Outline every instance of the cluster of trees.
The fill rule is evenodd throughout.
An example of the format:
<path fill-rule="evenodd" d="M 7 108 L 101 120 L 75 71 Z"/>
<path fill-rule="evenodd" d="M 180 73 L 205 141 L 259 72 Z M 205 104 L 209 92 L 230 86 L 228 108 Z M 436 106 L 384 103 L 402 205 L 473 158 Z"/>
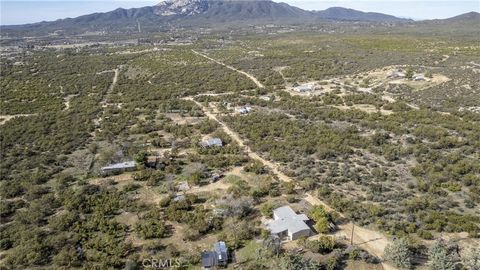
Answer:
<path fill-rule="evenodd" d="M 188 224 L 190 229 L 186 236 L 189 240 L 193 240 L 213 230 L 221 230 L 224 221 L 217 215 L 205 209 L 200 205 L 195 205 L 198 201 L 198 197 L 192 194 L 187 194 L 184 199 L 174 200 L 171 199 L 163 200 L 161 204 L 165 207 L 164 211 L 167 219 L 173 221 Z"/>
<path fill-rule="evenodd" d="M 338 246 L 334 237 L 322 235 L 317 239 L 315 240 L 299 239 L 299 244 L 303 247 L 315 253 L 319 253 L 326 254 L 331 252 Z"/>
<path fill-rule="evenodd" d="M 144 214 L 135 225 L 134 229 L 141 238 L 146 239 L 157 238 L 161 238 L 165 236 L 167 229 L 163 221 L 163 218 L 160 213 L 159 209 L 154 209 Z"/>
<path fill-rule="evenodd" d="M 127 205 L 133 205 L 122 194 L 114 189 L 101 188 L 97 186 L 86 185 L 79 188 L 68 187 L 54 197 L 52 193 L 40 195 L 36 199 L 32 199 L 24 211 L 16 212 L 12 221 L 2 227 L 2 249 L 9 249 L 4 261 L 8 267 L 23 267 L 49 265 L 57 267 L 78 267 L 83 266 L 87 267 L 95 264 L 105 267 L 122 266 L 130 245 L 126 240 L 127 226 L 119 223 L 111 218 Z"/>
<path fill-rule="evenodd" d="M 288 162 L 298 157 L 303 157 L 315 155 L 319 158 L 333 158 L 339 156 L 345 156 L 354 152 L 350 146 L 357 146 L 363 139 L 359 136 L 357 131 L 353 129 L 342 131 L 335 130 L 325 125 L 319 124 L 312 124 L 308 122 L 292 120 L 281 114 L 267 114 L 256 112 L 244 117 L 225 117 L 224 120 L 230 124 L 233 128 L 243 134 L 246 138 L 250 140 L 253 150 L 265 153 L 273 160 L 281 162 Z"/>
<path fill-rule="evenodd" d="M 132 179 L 135 181 L 139 181 L 146 182 L 147 187 L 148 186 L 155 186 L 159 185 L 159 183 L 165 179 L 165 173 L 161 171 L 152 169 L 145 169 L 140 171 L 136 172 L 132 175 Z"/>
<path fill-rule="evenodd" d="M 401 238 L 396 240 L 385 248 L 385 259 L 390 262 L 395 266 L 401 269 L 413 269 L 416 265 L 413 258 L 418 255 L 423 255 L 428 256 L 428 267 L 432 270 L 443 269 L 447 270 L 464 269 L 478 269 L 480 266 L 480 253 L 478 248 L 472 248 L 461 253 L 457 244 L 440 239 L 436 241 L 427 249 L 425 247 L 419 246 L 409 238 Z"/>
<path fill-rule="evenodd" d="M 333 220 L 332 215 L 328 212 L 327 212 L 323 206 L 319 205 L 315 205 L 310 211 L 308 214 L 311 219 L 315 222 L 314 229 L 319 233 L 323 233 L 325 234 L 330 232 L 332 226 L 329 224 L 331 224 Z"/>

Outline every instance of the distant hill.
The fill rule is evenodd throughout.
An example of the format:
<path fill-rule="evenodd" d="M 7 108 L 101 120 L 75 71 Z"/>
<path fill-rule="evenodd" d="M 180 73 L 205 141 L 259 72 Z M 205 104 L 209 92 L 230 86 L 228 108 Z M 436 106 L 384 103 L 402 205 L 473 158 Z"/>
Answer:
<path fill-rule="evenodd" d="M 436 32 L 437 33 L 447 33 L 453 36 L 459 36 L 459 35 L 477 40 L 480 35 L 480 13 L 476 12 L 471 12 L 463 14 L 454 17 L 443 19 L 427 20 L 416 22 L 415 24 L 417 27 L 416 31 L 422 31 L 426 33 Z"/>
<path fill-rule="evenodd" d="M 71 33 L 82 33 L 86 31 L 124 32 L 133 31 L 138 31 L 139 26 L 146 31 L 159 31 L 178 26 L 185 26 L 196 27 L 203 26 L 218 27 L 273 23 L 280 24 L 303 23 L 312 23 L 326 20 L 341 21 L 390 22 L 408 22 L 409 20 L 379 13 L 364 12 L 338 7 L 332 8 L 322 11 L 308 11 L 282 3 L 278 3 L 268 0 L 167 0 L 153 6 L 139 8 L 125 9 L 120 8 L 109 12 L 91 14 L 73 18 L 62 19 L 51 22 L 43 22 L 18 26 L 2 26 L 3 31 L 20 33 L 47 33 L 59 30 Z"/>
<path fill-rule="evenodd" d="M 441 23 L 477 23 L 479 28 L 480 26 L 480 13 L 471 11 L 473 12 L 471 12 L 465 13 L 457 16 L 445 19 L 429 20 L 430 22 Z"/>
<path fill-rule="evenodd" d="M 368 12 L 357 11 L 357 10 L 339 7 L 334 7 L 321 11 L 317 11 L 315 12 L 320 18 L 333 20 L 344 21 L 356 21 L 379 22 L 403 22 L 412 21 L 412 20 L 400 18 L 393 16 L 380 13 Z"/>

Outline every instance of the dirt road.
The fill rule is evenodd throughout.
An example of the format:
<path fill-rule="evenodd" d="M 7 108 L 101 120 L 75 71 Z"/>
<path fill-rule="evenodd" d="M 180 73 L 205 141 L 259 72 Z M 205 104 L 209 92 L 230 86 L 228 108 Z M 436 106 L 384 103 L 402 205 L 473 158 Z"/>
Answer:
<path fill-rule="evenodd" d="M 0 125 L 2 125 L 6 123 L 8 121 L 14 118 L 19 117 L 26 117 L 30 116 L 37 115 L 36 113 L 34 114 L 23 114 L 7 115 L 0 115 Z"/>
<path fill-rule="evenodd" d="M 100 124 L 103 118 L 104 110 L 105 112 L 104 108 L 107 107 L 108 95 L 112 93 L 118 81 L 118 78 L 120 71 L 121 66 L 113 70 L 108 70 L 97 73 L 98 74 L 100 74 L 108 72 L 114 72 L 114 75 L 111 83 L 107 91 L 100 102 L 101 107 L 103 108 L 101 112 L 99 113 L 97 118 L 93 119 L 94 123 L 97 127 L 93 133 L 92 131 L 92 135 L 95 136 L 96 132 L 100 130 Z"/>
<path fill-rule="evenodd" d="M 218 64 L 226 67 L 232 70 L 242 74 L 244 75 L 254 82 L 259 88 L 264 88 L 264 85 L 255 78 L 255 77 L 248 73 L 241 70 L 235 68 L 231 66 L 212 58 L 206 55 L 196 51 L 192 49 L 192 52 L 209 60 L 214 62 Z"/>
<path fill-rule="evenodd" d="M 246 145 L 237 133 L 232 130 L 224 123 L 217 118 L 215 114 L 211 113 L 204 105 L 190 97 L 184 99 L 190 100 L 196 103 L 203 111 L 208 118 L 217 122 L 221 126 L 225 133 L 226 133 L 243 148 L 246 150 L 248 156 L 253 159 L 257 160 L 263 163 L 267 167 L 282 181 L 288 182 L 292 181 L 292 179 L 279 170 L 277 165 L 263 158 L 256 153 L 251 150 L 249 146 Z"/>
<path fill-rule="evenodd" d="M 108 96 L 114 89 L 118 81 L 119 72 L 119 68 L 117 68 L 114 70 L 111 71 L 115 73 L 114 74 L 111 85 L 110 85 L 108 90 L 101 102 L 102 106 L 103 106 L 107 104 L 107 100 Z"/>
<path fill-rule="evenodd" d="M 352 227 L 353 229 L 353 245 L 360 247 L 364 249 L 371 254 L 383 259 L 385 247 L 390 243 L 387 237 L 382 234 L 378 232 L 357 226 L 356 226 L 351 222 L 339 225 L 337 230 L 336 235 L 340 235 L 344 236 L 349 240 L 352 236 Z M 332 208 L 316 197 L 308 193 L 305 201 L 313 205 L 320 205 L 324 206 L 326 210 L 330 211 L 334 211 Z M 394 270 L 397 269 L 388 264 L 382 263 L 383 268 L 386 270 Z M 338 213 L 341 217 L 345 218 L 344 214 Z"/>

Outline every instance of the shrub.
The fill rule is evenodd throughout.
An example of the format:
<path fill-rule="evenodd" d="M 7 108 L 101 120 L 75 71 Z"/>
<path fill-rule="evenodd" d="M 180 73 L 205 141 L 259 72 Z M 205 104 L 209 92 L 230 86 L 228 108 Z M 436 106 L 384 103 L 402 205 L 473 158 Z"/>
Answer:
<path fill-rule="evenodd" d="M 386 246 L 384 253 L 385 260 L 389 261 L 399 268 L 408 269 L 412 268 L 412 253 L 409 246 L 408 240 L 404 238 L 401 238 Z"/>
<path fill-rule="evenodd" d="M 428 253 L 430 261 L 430 270 L 454 270 L 458 268 L 456 266 L 457 262 L 457 258 L 456 258 L 458 254 L 454 254 L 448 247 L 446 243 L 442 240 L 434 242 L 436 243 L 430 248 Z"/>
<path fill-rule="evenodd" d="M 424 230 L 419 230 L 417 233 L 419 237 L 421 237 L 423 239 L 428 240 L 432 240 L 434 237 L 432 233 L 428 231 Z"/>
<path fill-rule="evenodd" d="M 163 222 L 160 221 L 152 218 L 148 218 L 150 219 L 142 220 L 138 221 L 135 225 L 135 231 L 144 239 L 156 238 L 160 238 L 164 236 L 166 231 L 166 228 Z"/>

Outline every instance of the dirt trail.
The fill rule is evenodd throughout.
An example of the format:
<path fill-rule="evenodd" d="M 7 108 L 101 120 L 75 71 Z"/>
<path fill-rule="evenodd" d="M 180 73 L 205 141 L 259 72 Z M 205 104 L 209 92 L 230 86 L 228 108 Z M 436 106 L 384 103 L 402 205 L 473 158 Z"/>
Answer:
<path fill-rule="evenodd" d="M 250 147 L 245 144 L 238 134 L 230 129 L 226 124 L 221 121 L 202 104 L 190 97 L 184 99 L 190 100 L 196 103 L 200 107 L 201 107 L 206 116 L 212 120 L 216 121 L 228 135 L 238 143 L 240 147 L 243 147 L 246 151 L 248 156 L 253 159 L 257 160 L 261 162 L 271 170 L 272 170 L 275 175 L 282 181 L 288 182 L 292 181 L 292 179 L 279 170 L 277 165 L 263 158 L 256 153 L 251 150 Z"/>
<path fill-rule="evenodd" d="M 241 70 L 235 68 L 231 66 L 212 58 L 206 55 L 196 51 L 192 49 L 192 52 L 209 60 L 214 62 L 218 64 L 226 67 L 232 70 L 242 74 L 249 78 L 251 80 L 260 88 L 265 88 L 263 84 L 256 79 L 255 77 L 248 73 Z"/>
<path fill-rule="evenodd" d="M 19 117 L 25 117 L 37 115 L 36 113 L 32 114 L 23 114 L 7 115 L 0 115 L 0 125 L 2 125 L 6 123 L 8 121 L 14 118 Z"/>
<path fill-rule="evenodd" d="M 107 98 L 109 94 L 113 91 L 118 81 L 119 72 L 119 68 L 117 68 L 114 70 L 111 71 L 114 72 L 114 77 L 113 75 L 112 83 L 107 91 L 107 92 L 104 96 L 101 102 L 100 103 L 102 106 L 107 104 Z"/>
<path fill-rule="evenodd" d="M 353 227 L 353 245 L 358 246 L 364 249 L 370 253 L 382 259 L 384 255 L 384 249 L 390 242 L 387 237 L 380 233 L 375 231 L 357 226 L 356 226 L 351 222 L 339 225 L 336 234 L 345 236 L 346 238 L 350 239 L 352 235 L 351 233 Z M 305 201 L 313 205 L 320 205 L 324 206 L 326 210 L 331 211 L 336 211 L 316 197 L 308 193 Z M 382 262 L 382 265 L 385 270 L 394 270 L 397 269 L 387 263 Z M 337 212 L 341 217 L 346 218 L 343 214 Z"/>
<path fill-rule="evenodd" d="M 100 130 L 100 124 L 102 120 L 104 112 L 105 112 L 104 108 L 107 107 L 107 100 L 109 95 L 114 89 L 118 81 L 118 78 L 120 71 L 121 66 L 113 70 L 111 70 L 103 71 L 96 74 L 101 74 L 107 72 L 114 72 L 114 74 L 111 85 L 109 87 L 106 94 L 104 95 L 102 100 L 100 102 L 101 107 L 103 108 L 96 119 L 93 119 L 94 123 L 97 127 L 93 133 L 91 133 L 95 136 L 96 131 Z"/>

